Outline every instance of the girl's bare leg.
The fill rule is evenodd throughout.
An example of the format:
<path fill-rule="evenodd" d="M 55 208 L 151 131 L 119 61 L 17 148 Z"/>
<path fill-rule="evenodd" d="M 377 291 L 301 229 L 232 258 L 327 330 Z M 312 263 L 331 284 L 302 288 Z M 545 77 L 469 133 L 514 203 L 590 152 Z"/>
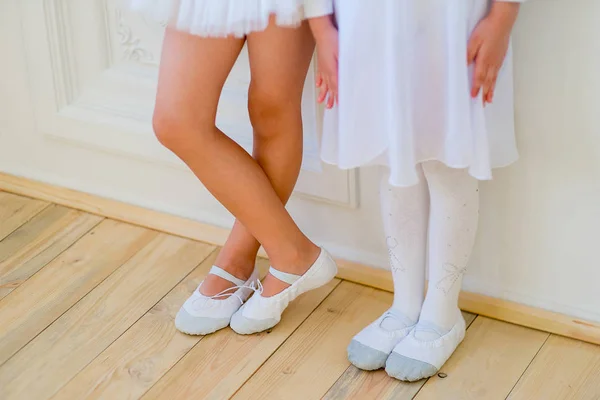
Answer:
<path fill-rule="evenodd" d="M 265 171 L 271 178 L 274 187 L 280 186 L 282 198 L 286 203 L 295 185 L 301 168 L 303 149 L 303 131 L 301 109 L 302 95 L 307 73 L 314 51 L 314 41 L 307 22 L 297 29 L 283 28 L 274 26 L 262 32 L 253 33 L 248 36 L 248 44 L 252 77 L 250 92 L 250 111 L 255 129 L 256 146 L 254 150 L 255 156 Z M 285 289 L 289 285 L 268 274 L 263 283 L 264 289 L 263 296 L 267 297 Z M 270 107 L 255 107 L 252 103 L 262 104 L 270 102 Z M 278 110 L 285 110 L 277 120 L 273 118 Z M 280 167 L 286 164 L 290 167 L 286 170 Z"/>
<path fill-rule="evenodd" d="M 304 84 L 314 49 L 314 43 L 307 23 L 296 29 L 279 27 L 274 22 L 264 31 L 251 34 L 248 38 L 248 46 L 252 79 L 249 91 L 248 109 L 254 132 L 253 156 L 266 174 L 279 198 L 285 204 L 291 195 L 299 175 L 302 159 L 302 126 L 301 103 Z M 215 264 L 242 279 L 248 278 L 252 272 L 260 244 L 240 222 L 236 221 L 231 234 L 216 260 Z M 203 286 L 205 295 L 213 295 L 231 286 L 231 282 L 210 274 Z M 265 288 L 264 295 L 268 296 L 284 289 L 287 285 L 269 276 L 264 282 Z"/>
<path fill-rule="evenodd" d="M 243 45 L 243 40 L 231 38 L 225 39 L 201 38 L 168 28 L 165 38 L 154 122 L 155 131 L 160 141 L 180 157 L 191 169 L 213 195 L 247 227 L 249 233 L 262 243 L 274 267 L 287 272 L 300 274 L 307 270 L 319 254 L 319 249 L 298 228 L 285 209 L 282 201 L 283 195 L 278 195 L 262 167 L 239 146 L 216 128 L 215 121 L 218 102 L 223 85 Z M 280 189 L 281 193 L 290 190 Z"/>

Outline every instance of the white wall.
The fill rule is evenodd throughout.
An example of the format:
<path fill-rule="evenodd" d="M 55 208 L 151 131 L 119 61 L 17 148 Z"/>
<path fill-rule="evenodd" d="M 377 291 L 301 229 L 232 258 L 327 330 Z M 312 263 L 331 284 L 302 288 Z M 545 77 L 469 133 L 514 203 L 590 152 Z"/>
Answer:
<path fill-rule="evenodd" d="M 600 321 L 600 262 L 598 258 L 600 215 L 600 31 L 600 2 L 593 0 L 546 0 L 529 2 L 525 7 L 515 36 L 517 123 L 521 162 L 499 173 L 495 182 L 485 185 L 481 235 L 469 278 L 468 287 L 484 292 L 590 319 Z"/>
<path fill-rule="evenodd" d="M 180 163 L 156 144 L 149 126 L 161 29 L 119 10 L 118 0 L 1 0 L 0 5 L 0 170 L 223 226 L 231 224 L 231 218 Z M 600 222 L 600 140 L 600 41 L 600 3 L 594 0 L 579 0 L 576 8 L 567 0 L 545 0 L 526 4 L 515 37 L 518 132 L 522 158 L 517 165 L 497 172 L 495 182 L 484 184 L 481 225 L 478 243 L 465 284 L 466 289 L 541 307 L 600 322 L 600 270 L 596 257 L 595 239 Z M 326 244 L 339 256 L 382 267 L 386 266 L 376 190 L 378 178 L 376 170 L 348 172 L 327 168 L 318 172 L 317 149 L 318 117 L 309 85 L 306 92 L 307 156 L 297 194 L 292 200 L 289 208 L 303 229 L 318 242 Z M 248 144 L 250 132 L 243 106 L 248 73 L 243 60 L 236 70 L 223 97 L 222 120 L 240 143 Z"/>

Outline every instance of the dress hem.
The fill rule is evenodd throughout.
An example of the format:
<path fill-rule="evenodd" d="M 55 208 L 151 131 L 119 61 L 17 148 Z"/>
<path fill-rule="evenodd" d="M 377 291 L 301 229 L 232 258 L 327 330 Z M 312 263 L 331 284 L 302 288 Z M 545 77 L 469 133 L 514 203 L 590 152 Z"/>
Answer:
<path fill-rule="evenodd" d="M 248 35 L 266 30 L 273 19 L 276 26 L 288 28 L 298 28 L 305 19 L 304 11 L 301 0 L 289 0 L 279 3 L 274 0 L 255 0 L 251 2 L 242 4 L 238 0 L 220 1 L 206 0 L 190 0 L 184 3 L 176 0 L 162 0 L 158 2 L 154 0 L 130 0 L 130 10 L 141 14 L 147 18 L 169 28 L 201 37 L 212 38 L 243 38 Z"/>
<path fill-rule="evenodd" d="M 472 165 L 455 165 L 437 158 L 422 159 L 415 162 L 415 166 L 422 163 L 433 161 L 439 162 L 450 168 L 457 169 L 463 169 L 468 170 L 470 176 L 480 181 L 493 181 L 492 170 L 500 168 L 505 168 L 515 163 L 519 160 L 518 154 L 513 160 L 503 163 L 494 165 L 490 167 L 490 173 L 485 176 L 472 173 L 471 169 Z M 326 164 L 331 165 L 343 170 L 347 170 L 371 166 L 376 166 L 385 167 L 391 170 L 390 166 L 386 163 L 379 163 L 375 161 L 382 153 L 366 163 L 342 165 L 334 161 L 330 161 L 322 156 L 322 161 Z M 410 187 L 415 185 L 419 182 L 416 168 L 414 172 L 416 179 L 413 183 L 408 183 L 395 182 L 390 178 L 389 183 L 391 186 L 398 187 Z"/>
<path fill-rule="evenodd" d="M 251 28 L 244 29 L 238 32 L 234 31 L 224 30 L 222 31 L 217 29 L 213 30 L 206 29 L 198 30 L 178 26 L 175 24 L 168 24 L 167 26 L 181 32 L 189 33 L 189 34 L 205 38 L 213 38 L 217 39 L 226 38 L 234 38 L 241 39 L 252 33 L 263 32 L 268 28 L 270 21 L 268 20 L 257 22 L 259 21 L 245 21 L 256 25 Z M 288 28 L 297 28 L 301 26 L 303 19 L 290 21 L 280 21 L 280 19 L 285 19 L 272 14 L 275 18 L 275 25 L 279 27 Z"/>

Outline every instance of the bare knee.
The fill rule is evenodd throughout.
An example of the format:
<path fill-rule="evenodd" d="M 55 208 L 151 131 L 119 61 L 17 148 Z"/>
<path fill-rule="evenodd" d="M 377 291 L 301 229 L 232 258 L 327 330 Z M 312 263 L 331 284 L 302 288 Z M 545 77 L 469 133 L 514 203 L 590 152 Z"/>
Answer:
<path fill-rule="evenodd" d="M 189 147 L 192 142 L 202 138 L 207 139 L 216 130 L 213 123 L 204 123 L 195 116 L 189 116 L 182 112 L 178 112 L 170 108 L 156 107 L 153 117 L 153 130 L 158 140 L 161 144 L 175 153 L 179 153 Z"/>
<path fill-rule="evenodd" d="M 275 138 L 283 134 L 288 134 L 292 131 L 295 130 L 301 133 L 302 125 L 300 96 L 296 96 L 292 94 L 285 93 L 281 90 L 273 91 L 260 90 L 251 88 L 249 95 L 248 107 L 250 119 L 254 130 L 255 139 L 261 140 L 266 140 Z"/>
<path fill-rule="evenodd" d="M 157 108 L 154 113 L 152 123 L 154 132 L 156 137 L 161 144 L 166 147 L 169 148 L 175 147 L 175 144 L 179 129 L 180 121 L 178 121 L 176 116 L 161 109 Z"/>

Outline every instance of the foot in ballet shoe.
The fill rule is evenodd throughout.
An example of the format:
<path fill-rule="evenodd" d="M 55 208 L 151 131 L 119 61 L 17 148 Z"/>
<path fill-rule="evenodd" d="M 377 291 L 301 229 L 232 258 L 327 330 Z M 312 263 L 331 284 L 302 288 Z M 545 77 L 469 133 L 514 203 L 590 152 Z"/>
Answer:
<path fill-rule="evenodd" d="M 355 336 L 350 343 L 347 349 L 349 361 L 355 366 L 360 369 L 370 371 L 379 369 L 384 367 L 387 359 L 392 351 L 399 342 L 406 337 L 416 324 L 400 312 L 392 308 L 386 312 L 375 321 L 366 327 Z"/>
<path fill-rule="evenodd" d="M 177 329 L 184 333 L 192 335 L 206 335 L 215 332 L 228 326 L 233 315 L 256 289 L 260 283 L 257 269 L 255 269 L 247 281 L 242 280 L 230 274 L 217 266 L 213 266 L 209 274 L 218 276 L 232 283 L 234 285 L 213 296 L 206 296 L 201 293 L 203 281 L 183 305 L 176 316 L 175 323 Z"/>
<path fill-rule="evenodd" d="M 464 338 L 466 330 L 466 324 L 459 310 L 457 310 L 456 324 L 448 331 L 426 321 L 420 321 L 407 337 L 400 342 L 394 349 L 386 362 L 386 372 L 390 376 L 403 381 L 416 381 L 430 377 L 436 374 L 451 356 Z"/>
<path fill-rule="evenodd" d="M 289 286 L 282 291 L 270 297 L 263 297 L 261 288 L 232 316 L 230 327 L 239 334 L 252 334 L 267 330 L 279 323 L 283 312 L 292 301 L 302 294 L 325 285 L 331 281 L 337 274 L 337 265 L 325 249 L 321 249 L 320 255 L 303 276 L 295 275 L 276 270 L 271 267 L 269 273 Z"/>

